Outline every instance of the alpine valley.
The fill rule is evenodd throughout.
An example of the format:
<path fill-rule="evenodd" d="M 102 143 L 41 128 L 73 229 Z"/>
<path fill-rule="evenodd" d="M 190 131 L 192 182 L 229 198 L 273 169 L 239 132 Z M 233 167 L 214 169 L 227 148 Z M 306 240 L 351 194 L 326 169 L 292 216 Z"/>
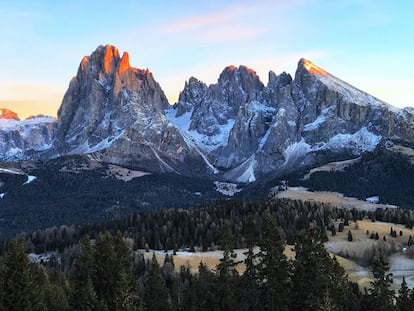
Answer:
<path fill-rule="evenodd" d="M 178 102 L 171 106 L 150 70 L 130 66 L 128 52 L 121 55 L 116 47 L 108 45 L 98 47 L 91 55 L 83 57 L 76 75 L 71 81 L 59 109 L 57 118 L 38 116 L 21 121 L 15 113 L 3 108 L 0 121 L 0 234 L 12 234 L 20 231 L 63 224 L 81 223 L 111 218 L 137 209 L 165 207 L 191 207 L 231 195 L 243 198 L 265 197 L 282 180 L 289 180 L 290 185 L 301 185 L 318 190 L 331 190 L 362 198 L 380 194 L 380 202 L 411 208 L 414 197 L 408 186 L 414 182 L 414 171 L 412 157 L 414 142 L 414 108 L 398 109 L 346 83 L 306 59 L 300 59 L 294 78 L 285 72 L 278 75 L 270 70 L 267 85 L 263 84 L 255 71 L 245 66 L 224 68 L 216 84 L 207 85 L 195 77 L 190 77 L 180 94 Z M 311 170 L 333 162 L 345 161 L 354 159 L 343 171 L 321 171 L 308 175 Z M 387 197 L 387 189 L 391 189 L 395 195 Z"/>

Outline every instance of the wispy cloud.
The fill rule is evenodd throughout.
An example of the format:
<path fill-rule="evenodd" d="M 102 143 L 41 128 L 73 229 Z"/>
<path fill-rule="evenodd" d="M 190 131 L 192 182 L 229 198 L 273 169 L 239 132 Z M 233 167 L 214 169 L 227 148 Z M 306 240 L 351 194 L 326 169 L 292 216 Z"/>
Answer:
<path fill-rule="evenodd" d="M 253 22 L 253 16 L 258 13 L 259 7 L 250 5 L 239 5 L 223 8 L 222 11 L 195 15 L 185 18 L 176 19 L 159 27 L 159 32 L 165 35 L 172 35 L 179 38 L 180 37 L 195 39 L 207 43 L 217 43 L 241 40 L 255 37 L 267 31 L 266 28 Z"/>

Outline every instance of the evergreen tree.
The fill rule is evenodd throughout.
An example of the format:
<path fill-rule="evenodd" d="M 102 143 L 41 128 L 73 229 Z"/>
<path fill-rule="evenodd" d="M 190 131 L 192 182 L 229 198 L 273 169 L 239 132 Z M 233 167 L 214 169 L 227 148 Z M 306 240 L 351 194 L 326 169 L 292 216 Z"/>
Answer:
<path fill-rule="evenodd" d="M 138 304 L 136 295 L 133 284 L 132 273 L 132 259 L 130 255 L 130 251 L 119 233 L 114 238 L 107 232 L 98 236 L 95 247 L 93 271 L 92 279 L 97 297 L 98 310 L 136 310 Z"/>
<path fill-rule="evenodd" d="M 2 310 L 15 311 L 26 311 L 39 310 L 40 307 L 36 298 L 29 266 L 29 260 L 25 252 L 25 245 L 23 240 L 14 240 L 10 242 L 9 249 L 5 257 L 2 276 L 0 304 Z"/>
<path fill-rule="evenodd" d="M 116 310 L 129 311 L 136 310 L 139 303 L 138 302 L 132 270 L 132 262 L 131 251 L 126 244 L 120 232 L 117 232 L 114 238 L 113 245 L 114 243 L 115 261 L 115 268 L 116 276 L 115 293 L 116 301 L 115 299 Z"/>
<path fill-rule="evenodd" d="M 189 310 L 206 311 L 213 310 L 218 308 L 218 304 L 215 293 L 215 276 L 207 267 L 203 262 L 200 262 L 198 269 L 198 274 L 194 277 L 190 288 L 188 288 L 185 301 L 183 306 L 183 310 Z"/>
<path fill-rule="evenodd" d="M 410 291 L 405 280 L 405 277 L 403 277 L 396 301 L 396 307 L 398 311 L 413 311 L 414 309 L 414 305 L 412 305 L 410 298 Z"/>
<path fill-rule="evenodd" d="M 220 239 L 219 243 L 223 250 L 223 256 L 217 266 L 217 270 L 218 276 L 216 280 L 216 295 L 218 302 L 218 309 L 224 311 L 237 309 L 237 302 L 236 283 L 239 276 L 235 266 L 239 263 L 234 260 L 238 257 L 234 252 L 235 241 L 229 224 L 225 223 L 220 234 Z"/>
<path fill-rule="evenodd" d="M 296 310 L 319 310 L 324 306 L 330 305 L 333 310 L 346 305 L 349 294 L 349 287 L 345 272 L 335 259 L 330 257 L 323 244 L 327 240 L 326 236 L 322 234 L 318 228 L 312 228 L 298 235 L 295 244 L 295 261 L 293 262 L 292 291 L 292 296 L 291 309 Z"/>
<path fill-rule="evenodd" d="M 372 269 L 374 280 L 371 284 L 371 287 L 369 288 L 367 297 L 365 297 L 365 308 L 370 308 L 373 310 L 383 311 L 387 311 L 394 310 L 393 297 L 394 299 L 394 290 L 391 289 L 392 279 L 392 273 L 389 273 L 389 264 L 386 260 L 382 252 L 381 251 L 375 259 L 373 263 Z"/>
<path fill-rule="evenodd" d="M 282 240 L 278 229 L 272 217 L 268 214 L 264 220 L 262 231 L 262 239 L 259 244 L 260 250 L 257 256 L 259 261 L 258 268 L 257 268 L 261 285 L 263 296 L 262 302 L 265 310 L 288 310 L 291 284 L 290 281 L 290 265 L 287 258 L 284 254 L 284 244 Z"/>
<path fill-rule="evenodd" d="M 254 309 L 258 311 L 261 307 L 258 283 L 258 276 L 256 264 L 256 256 L 254 252 L 255 240 L 256 240 L 257 232 L 256 225 L 252 216 L 249 216 L 244 224 L 243 229 L 243 235 L 245 239 L 248 250 L 244 254 L 246 257 L 244 261 L 245 266 L 245 270 L 243 274 L 240 278 L 240 281 L 238 285 L 239 290 L 238 291 L 239 294 L 240 310 L 250 310 Z"/>
<path fill-rule="evenodd" d="M 169 301 L 168 292 L 165 286 L 165 282 L 162 277 L 160 268 L 154 252 L 152 259 L 151 266 L 151 271 L 148 277 L 145 288 L 144 299 L 144 304 L 145 310 L 152 311 L 166 311 L 170 310 L 170 305 Z"/>
<path fill-rule="evenodd" d="M 74 310 L 85 311 L 94 311 L 97 303 L 97 297 L 92 281 L 92 271 L 94 264 L 93 250 L 88 235 L 81 242 L 79 254 L 75 256 L 73 264 L 72 283 L 72 295 L 70 301 L 70 305 Z"/>

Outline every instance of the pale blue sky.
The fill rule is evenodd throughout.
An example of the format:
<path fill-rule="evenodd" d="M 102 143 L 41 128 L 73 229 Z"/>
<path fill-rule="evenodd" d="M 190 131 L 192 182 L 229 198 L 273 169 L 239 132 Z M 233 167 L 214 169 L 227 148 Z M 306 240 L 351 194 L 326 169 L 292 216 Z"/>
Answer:
<path fill-rule="evenodd" d="M 268 71 L 273 70 L 278 74 L 284 71 L 294 74 L 299 58 L 305 57 L 344 80 L 395 106 L 414 106 L 414 102 L 411 89 L 414 85 L 414 67 L 412 59 L 414 44 L 414 1 L 362 1 L 297 0 L 249 1 L 159 1 L 155 0 L 121 1 L 48 1 L 0 0 L 0 106 L 6 106 L 23 116 L 35 113 L 55 114 L 71 78 L 76 72 L 82 57 L 91 53 L 100 44 L 113 44 L 122 51 L 129 51 L 131 66 L 150 69 L 172 103 L 176 100 L 186 80 L 193 75 L 207 83 L 215 83 L 222 69 L 228 65 L 246 65 L 257 71 L 263 82 L 267 82 Z"/>

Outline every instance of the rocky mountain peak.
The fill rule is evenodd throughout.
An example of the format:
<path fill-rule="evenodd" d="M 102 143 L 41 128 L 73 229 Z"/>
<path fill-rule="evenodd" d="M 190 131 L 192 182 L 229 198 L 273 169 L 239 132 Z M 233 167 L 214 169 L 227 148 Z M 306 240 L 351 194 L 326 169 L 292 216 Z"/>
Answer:
<path fill-rule="evenodd" d="M 112 45 L 100 46 L 89 56 L 85 56 L 82 60 L 76 77 L 71 81 L 58 112 L 58 127 L 55 152 L 59 154 L 83 152 L 85 150 L 99 150 L 110 145 L 109 141 L 105 144 L 99 144 L 107 137 L 110 141 L 122 134 L 126 127 L 133 123 L 140 113 L 158 111 L 164 111 L 169 104 L 163 92 L 149 70 L 138 69 L 130 66 L 128 53 L 124 52 L 121 59 L 118 49 Z"/>
<path fill-rule="evenodd" d="M 256 90 L 262 90 L 264 86 L 259 77 L 255 71 L 247 67 L 248 66 L 241 65 L 238 67 L 231 65 L 226 67 L 220 75 L 218 82 L 220 84 L 230 83 L 234 86 L 240 86 L 241 89 L 247 93 Z"/>
<path fill-rule="evenodd" d="M 20 119 L 16 113 L 8 109 L 4 108 L 0 108 L 0 119 L 4 119 L 13 120 L 19 121 Z"/>
<path fill-rule="evenodd" d="M 309 60 L 302 58 L 299 61 L 298 66 L 298 70 L 303 68 L 305 70 L 309 73 L 314 75 L 318 75 L 325 76 L 329 74 L 323 69 L 319 67 L 313 63 Z"/>

